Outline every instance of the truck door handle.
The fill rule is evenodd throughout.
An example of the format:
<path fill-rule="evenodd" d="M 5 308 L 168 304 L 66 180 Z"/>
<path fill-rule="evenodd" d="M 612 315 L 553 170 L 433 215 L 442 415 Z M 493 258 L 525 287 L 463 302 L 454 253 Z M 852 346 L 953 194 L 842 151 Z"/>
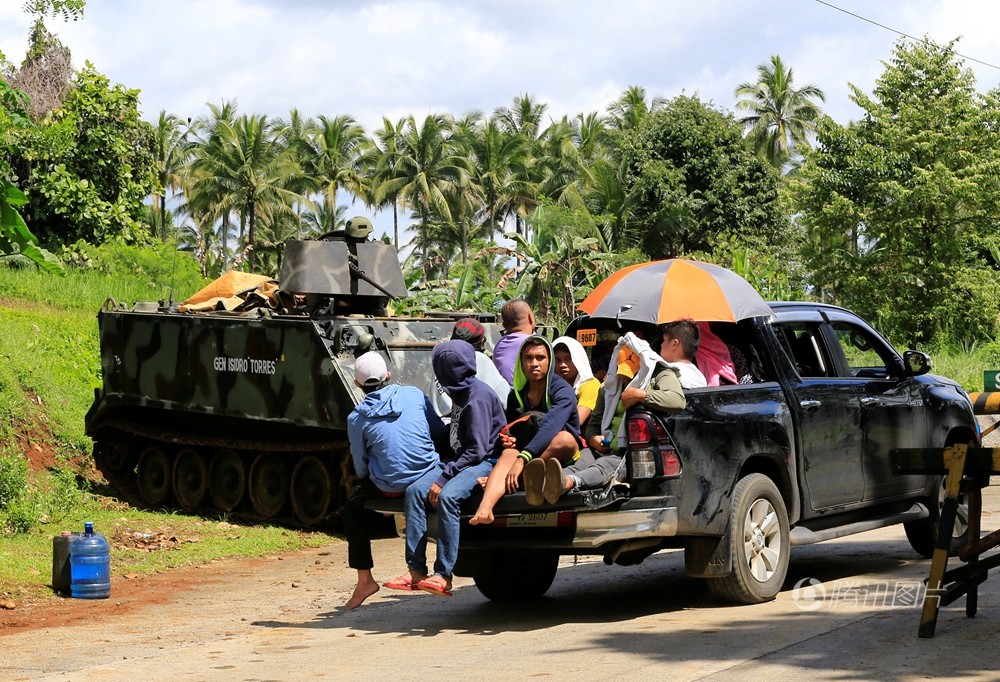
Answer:
<path fill-rule="evenodd" d="M 881 402 L 877 397 L 868 396 L 860 398 L 860 404 L 865 407 L 877 405 Z"/>
<path fill-rule="evenodd" d="M 807 412 L 811 412 L 816 410 L 822 405 L 821 401 L 808 399 L 806 400 L 800 400 L 800 407 Z"/>

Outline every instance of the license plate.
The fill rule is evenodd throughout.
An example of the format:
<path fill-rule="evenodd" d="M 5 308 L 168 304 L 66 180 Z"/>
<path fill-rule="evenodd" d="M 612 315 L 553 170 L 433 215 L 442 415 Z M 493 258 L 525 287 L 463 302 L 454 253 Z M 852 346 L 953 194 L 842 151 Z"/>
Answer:
<path fill-rule="evenodd" d="M 548 528 L 567 527 L 572 524 L 572 512 L 565 511 L 552 513 L 532 513 L 515 516 L 498 517 L 494 523 L 494 527 L 518 528 Z"/>

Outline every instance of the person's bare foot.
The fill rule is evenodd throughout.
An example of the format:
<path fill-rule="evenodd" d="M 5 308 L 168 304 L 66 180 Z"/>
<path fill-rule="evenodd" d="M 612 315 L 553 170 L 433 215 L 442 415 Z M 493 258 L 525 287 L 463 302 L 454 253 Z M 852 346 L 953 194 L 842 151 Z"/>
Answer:
<path fill-rule="evenodd" d="M 575 486 L 574 480 L 569 476 L 567 475 L 563 477 L 563 493 L 570 492 Z"/>
<path fill-rule="evenodd" d="M 353 610 L 360 606 L 367 598 L 378 592 L 380 588 L 378 583 L 369 575 L 367 578 L 360 577 L 352 595 L 346 604 L 347 610 Z"/>
<path fill-rule="evenodd" d="M 485 488 L 488 480 L 488 477 L 484 476 L 476 478 L 476 482 L 480 487 Z"/>
<path fill-rule="evenodd" d="M 486 512 L 481 510 L 477 510 L 476 514 L 470 519 L 469 524 L 472 525 L 489 525 L 494 523 L 494 516 L 491 510 Z"/>

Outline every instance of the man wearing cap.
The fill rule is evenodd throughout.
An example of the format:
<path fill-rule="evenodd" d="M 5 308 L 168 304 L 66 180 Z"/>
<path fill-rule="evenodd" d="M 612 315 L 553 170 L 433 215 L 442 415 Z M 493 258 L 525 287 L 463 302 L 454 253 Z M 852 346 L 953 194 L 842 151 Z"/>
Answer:
<path fill-rule="evenodd" d="M 476 318 L 466 317 L 456 321 L 451 336 L 451 340 L 463 340 L 472 345 L 475 351 L 476 371 L 476 378 L 485 383 L 490 387 L 500 400 L 502 405 L 506 405 L 507 400 L 511 387 L 499 372 L 493 362 L 484 352 L 486 344 L 486 330 Z M 452 408 L 452 401 L 447 391 L 443 389 L 440 382 L 435 375 L 435 385 L 436 389 L 430 397 L 436 413 L 448 424 Z"/>
<path fill-rule="evenodd" d="M 364 508 L 365 499 L 372 497 L 402 497 L 408 486 L 439 466 L 440 458 L 435 449 L 431 431 L 444 433 L 444 425 L 434 412 L 427 397 L 417 387 L 388 384 L 391 375 L 382 356 L 373 350 L 358 357 L 355 362 L 355 382 L 365 394 L 365 398 L 350 414 L 347 420 L 348 434 L 355 472 L 360 482 L 343 509 L 342 515 L 348 546 L 348 564 L 358 572 L 358 582 L 346 606 L 352 611 L 380 589 L 372 574 L 373 562 L 371 551 L 370 524 L 380 515 Z M 411 548 L 407 543 L 407 555 Z"/>
<path fill-rule="evenodd" d="M 493 362 L 505 380 L 513 387 L 515 368 L 518 362 L 520 347 L 524 340 L 534 333 L 535 323 L 533 312 L 526 301 L 519 299 L 514 299 L 506 303 L 501 309 L 501 322 L 505 333 L 496 344 L 493 353 Z"/>

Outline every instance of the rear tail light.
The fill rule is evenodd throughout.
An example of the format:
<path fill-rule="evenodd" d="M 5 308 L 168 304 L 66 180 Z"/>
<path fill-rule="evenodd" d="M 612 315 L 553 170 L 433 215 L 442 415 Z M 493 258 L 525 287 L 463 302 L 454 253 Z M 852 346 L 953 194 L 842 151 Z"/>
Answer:
<path fill-rule="evenodd" d="M 650 450 L 633 450 L 631 453 L 632 475 L 633 479 L 644 478 L 652 478 L 656 476 L 656 456 L 654 452 Z"/>
<path fill-rule="evenodd" d="M 631 475 L 633 479 L 641 479 L 658 477 L 674 477 L 680 475 L 682 468 L 682 461 L 674 448 L 670 438 L 661 423 L 650 415 L 639 415 L 629 419 L 628 424 L 631 466 Z"/>
<path fill-rule="evenodd" d="M 667 477 L 672 476 L 678 476 L 681 472 L 681 461 L 678 455 L 671 446 L 670 448 L 662 448 L 660 453 L 662 461 L 663 476 Z"/>
<path fill-rule="evenodd" d="M 633 418 L 629 420 L 629 440 L 631 445 L 640 445 L 649 443 L 652 439 L 652 432 L 649 421 L 642 418 Z"/>

